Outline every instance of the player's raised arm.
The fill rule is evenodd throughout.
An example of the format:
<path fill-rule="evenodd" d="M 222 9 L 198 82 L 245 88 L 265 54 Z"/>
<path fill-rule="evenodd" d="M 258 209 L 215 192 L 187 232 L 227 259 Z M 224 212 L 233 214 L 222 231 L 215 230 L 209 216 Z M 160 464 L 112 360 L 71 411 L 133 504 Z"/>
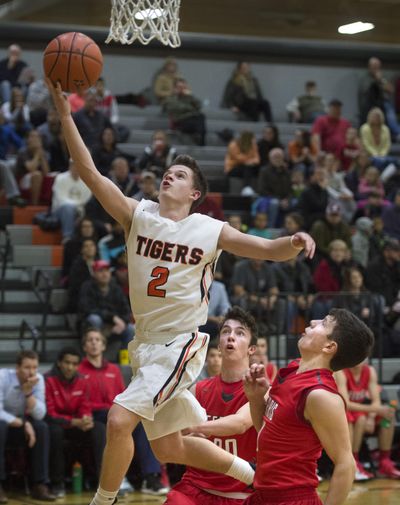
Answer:
<path fill-rule="evenodd" d="M 245 433 L 253 424 L 251 416 L 249 403 L 245 403 L 235 414 L 228 415 L 215 420 L 208 421 L 200 425 L 189 428 L 186 430 L 188 434 L 199 435 L 203 435 L 207 437 L 214 436 L 228 436 Z"/>
<path fill-rule="evenodd" d="M 218 248 L 225 250 L 238 256 L 275 261 L 286 261 L 298 255 L 301 250 L 304 250 L 305 256 L 311 258 L 313 257 L 315 250 L 315 243 L 311 236 L 304 232 L 299 232 L 291 236 L 283 237 L 270 240 L 245 234 L 235 229 L 226 223 L 223 227 L 219 237 Z"/>
<path fill-rule="evenodd" d="M 58 112 L 62 126 L 64 135 L 68 148 L 71 157 L 74 161 L 79 173 L 80 177 L 89 188 L 107 212 L 123 226 L 126 232 L 129 231 L 132 218 L 138 202 L 134 199 L 125 197 L 118 187 L 107 178 L 101 175 L 95 166 L 89 151 L 83 141 L 71 115 L 71 111 L 69 103 L 66 97 L 63 93 L 59 82 L 55 88 L 50 80 L 46 78 L 46 83 L 52 96 L 54 104 Z"/>

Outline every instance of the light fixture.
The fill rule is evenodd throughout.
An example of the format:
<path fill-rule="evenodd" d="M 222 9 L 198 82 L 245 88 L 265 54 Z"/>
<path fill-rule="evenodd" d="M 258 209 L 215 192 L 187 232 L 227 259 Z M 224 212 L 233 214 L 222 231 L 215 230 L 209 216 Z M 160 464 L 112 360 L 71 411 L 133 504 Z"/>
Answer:
<path fill-rule="evenodd" d="M 161 17 L 165 14 L 163 9 L 156 9 L 148 8 L 150 9 L 145 9 L 137 12 L 134 17 L 137 20 L 144 21 L 142 20 L 155 19 Z"/>
<path fill-rule="evenodd" d="M 343 25 L 338 28 L 338 32 L 342 34 L 350 34 L 350 35 L 370 30 L 374 29 L 374 24 L 366 22 L 359 21 L 348 24 L 344 25 Z"/>

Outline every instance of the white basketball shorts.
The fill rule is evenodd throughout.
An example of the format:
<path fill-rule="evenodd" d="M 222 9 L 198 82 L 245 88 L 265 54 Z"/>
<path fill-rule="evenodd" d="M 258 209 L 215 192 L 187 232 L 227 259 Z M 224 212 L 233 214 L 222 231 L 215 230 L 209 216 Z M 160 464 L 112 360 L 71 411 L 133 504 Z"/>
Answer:
<path fill-rule="evenodd" d="M 133 374 L 132 380 L 124 392 L 116 396 L 114 402 L 135 413 L 140 416 L 149 440 L 153 440 L 191 426 L 205 422 L 207 418 L 205 411 L 188 389 L 199 375 L 203 367 L 206 355 L 209 335 L 198 332 L 180 334 L 171 338 L 169 342 L 152 344 L 135 339 L 129 343 L 128 348 Z"/>

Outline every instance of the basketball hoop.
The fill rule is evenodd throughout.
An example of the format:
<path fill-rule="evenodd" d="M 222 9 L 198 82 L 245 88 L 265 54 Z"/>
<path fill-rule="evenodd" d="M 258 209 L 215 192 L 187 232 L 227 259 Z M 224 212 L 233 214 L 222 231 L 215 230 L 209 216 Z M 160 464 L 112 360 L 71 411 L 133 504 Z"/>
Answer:
<path fill-rule="evenodd" d="M 112 0 L 111 20 L 110 31 L 106 43 L 113 41 L 119 42 L 123 44 L 132 44 L 136 39 L 145 45 L 155 38 L 162 42 L 164 45 L 168 45 L 174 48 L 179 47 L 181 43 L 178 31 L 180 0 Z"/>

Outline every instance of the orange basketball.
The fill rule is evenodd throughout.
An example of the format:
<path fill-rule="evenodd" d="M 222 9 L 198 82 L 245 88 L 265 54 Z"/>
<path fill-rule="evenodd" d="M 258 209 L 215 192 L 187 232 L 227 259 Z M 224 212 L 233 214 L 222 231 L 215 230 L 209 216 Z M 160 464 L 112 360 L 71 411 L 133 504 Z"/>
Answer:
<path fill-rule="evenodd" d="M 69 32 L 57 36 L 49 43 L 44 52 L 43 59 L 43 66 L 45 75 L 55 84 L 60 81 L 62 90 L 66 92 L 76 92 L 84 90 L 95 84 L 101 74 L 103 65 L 103 59 L 101 51 L 95 42 L 87 36 L 78 32 Z"/>

